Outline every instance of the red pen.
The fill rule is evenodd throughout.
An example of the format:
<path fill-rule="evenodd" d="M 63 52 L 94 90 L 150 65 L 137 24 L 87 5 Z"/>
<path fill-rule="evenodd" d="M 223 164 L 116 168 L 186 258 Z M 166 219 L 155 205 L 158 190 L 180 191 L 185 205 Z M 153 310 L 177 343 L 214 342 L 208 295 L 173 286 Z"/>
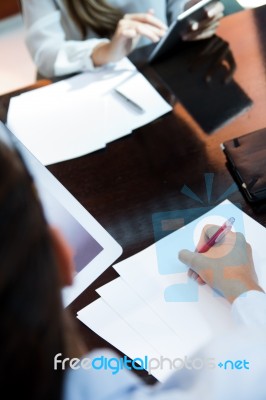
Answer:
<path fill-rule="evenodd" d="M 196 252 L 200 253 L 204 253 L 208 251 L 208 250 L 222 239 L 226 234 L 226 233 L 230 231 L 236 218 L 232 217 L 228 219 L 218 230 L 200 249 L 196 249 Z"/>

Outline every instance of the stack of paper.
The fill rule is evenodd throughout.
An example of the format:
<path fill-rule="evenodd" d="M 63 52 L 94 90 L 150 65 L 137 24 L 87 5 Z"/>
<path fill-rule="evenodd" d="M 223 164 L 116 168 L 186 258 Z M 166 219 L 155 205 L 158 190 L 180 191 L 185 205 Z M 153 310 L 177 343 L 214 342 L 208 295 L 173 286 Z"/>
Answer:
<path fill-rule="evenodd" d="M 83 73 L 71 78 L 23 94 L 12 98 L 10 103 L 7 122 L 8 127 L 18 138 L 43 164 L 47 165 L 81 156 L 103 148 L 110 142 L 129 134 L 135 129 L 150 122 L 168 112 L 172 109 L 146 79 L 126 57 L 120 62 L 111 67 L 101 69 L 96 72 Z"/>
<path fill-rule="evenodd" d="M 141 252 L 113 266 L 121 276 L 97 290 L 101 297 L 78 313 L 78 319 L 126 355 L 132 359 L 146 356 L 150 359 L 163 357 L 171 360 L 190 357 L 213 337 L 235 326 L 231 316 L 229 303 L 206 285 L 201 287 L 194 281 L 187 277 L 187 268 L 180 263 L 177 257 L 178 252 L 184 248 L 194 250 L 203 226 L 209 223 L 219 225 L 233 215 L 236 221 L 233 230 L 242 232 L 253 249 L 253 257 L 260 284 L 266 291 L 266 254 L 264 250 L 266 239 L 266 232 L 265 228 L 252 219 L 227 200 L 210 211 L 181 229 L 177 230 Z M 160 381 L 164 381 L 173 370 L 168 362 L 164 362 L 164 367 L 150 372 Z"/>

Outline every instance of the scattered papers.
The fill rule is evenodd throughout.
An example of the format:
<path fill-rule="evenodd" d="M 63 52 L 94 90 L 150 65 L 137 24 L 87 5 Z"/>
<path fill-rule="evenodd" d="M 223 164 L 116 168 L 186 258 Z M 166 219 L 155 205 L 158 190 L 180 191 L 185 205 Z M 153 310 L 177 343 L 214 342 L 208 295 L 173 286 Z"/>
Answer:
<path fill-rule="evenodd" d="M 130 287 L 125 281 L 120 278 L 118 278 L 98 289 L 97 292 L 101 297 L 112 309 L 118 313 L 120 317 L 126 321 L 139 335 L 144 337 L 153 347 L 161 355 L 165 357 L 178 357 L 187 355 L 191 348 L 189 338 L 183 337 L 162 320 L 158 313 L 154 310 L 134 291 Z M 206 335 L 206 330 L 202 333 Z"/>
<path fill-rule="evenodd" d="M 11 100 L 11 116 L 8 121 L 8 127 L 43 165 L 47 165 L 77 157 L 96 151 L 105 147 L 104 128 L 105 130 L 104 120 L 98 117 L 99 108 L 101 107 L 101 103 L 99 99 L 94 100 L 90 99 L 80 98 L 75 101 L 75 111 L 73 116 L 73 99 L 65 99 L 61 101 L 56 98 L 46 99 L 39 98 L 34 107 L 32 101 L 27 98 L 21 102 L 20 96 Z M 88 108 L 91 112 L 88 118 Z"/>
<path fill-rule="evenodd" d="M 111 67 L 105 68 L 95 72 L 83 73 L 71 78 L 22 94 L 11 99 L 8 113 L 7 126 L 30 151 L 45 165 L 51 164 L 78 157 L 104 148 L 106 144 L 129 134 L 135 129 L 148 123 L 173 109 L 159 94 L 146 79 L 126 57 L 120 62 Z M 140 103 L 144 110 L 141 114 L 115 92 L 116 87 L 120 87 L 126 97 Z"/>
<path fill-rule="evenodd" d="M 190 357 L 205 345 L 209 340 L 217 335 L 234 328 L 235 324 L 231 317 L 229 303 L 207 286 L 199 286 L 192 280 L 187 277 L 187 268 L 178 261 L 177 254 L 182 248 L 194 249 L 203 226 L 209 223 L 219 224 L 229 217 L 234 216 L 236 220 L 234 229 L 243 233 L 252 247 L 254 261 L 260 285 L 266 290 L 266 255 L 264 250 L 266 238 L 266 229 L 244 213 L 230 202 L 226 200 L 206 214 L 176 231 L 139 253 L 113 266 L 121 277 L 97 289 L 97 293 L 102 297 L 97 302 L 104 302 L 105 306 L 101 308 L 101 313 L 92 319 L 92 311 L 96 305 L 92 303 L 78 313 L 78 318 L 91 329 L 129 357 L 133 359 L 140 356 L 138 341 L 142 341 L 142 346 L 147 343 L 145 355 L 150 359 L 154 357 L 154 351 L 162 357 L 172 360 L 179 358 Z M 157 369 L 151 372 L 159 381 L 163 381 L 174 371 L 165 363 L 164 369 Z M 111 331 L 109 323 L 104 323 L 108 318 L 112 318 L 112 327 L 123 323 L 124 331 L 117 330 Z M 125 330 L 136 332 L 134 336 Z"/>
<path fill-rule="evenodd" d="M 111 344 L 116 347 L 119 342 L 119 350 L 133 359 L 137 348 L 138 356 L 143 359 L 148 354 L 153 358 L 157 358 L 161 356 L 154 348 L 129 325 L 122 319 L 119 316 L 109 305 L 100 298 L 88 306 L 81 310 L 78 314 L 78 319 L 86 325 L 89 326 L 93 326 L 93 330 L 98 334 L 103 337 Z M 161 376 L 158 373 L 158 378 Z M 102 334 L 104 331 L 104 337 Z"/>

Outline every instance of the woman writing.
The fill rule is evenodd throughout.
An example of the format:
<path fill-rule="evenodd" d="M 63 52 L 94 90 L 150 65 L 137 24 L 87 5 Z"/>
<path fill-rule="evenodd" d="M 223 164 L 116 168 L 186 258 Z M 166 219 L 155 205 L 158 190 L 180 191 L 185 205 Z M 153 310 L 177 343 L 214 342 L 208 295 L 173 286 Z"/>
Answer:
<path fill-rule="evenodd" d="M 210 400 L 229 399 L 266 399 L 265 370 L 266 346 L 265 341 L 266 297 L 258 283 L 253 264 L 251 250 L 242 235 L 230 232 L 227 236 L 223 244 L 203 254 L 194 253 L 184 250 L 179 254 L 180 259 L 194 270 L 204 282 L 215 286 L 233 305 L 235 316 L 241 321 L 239 333 L 221 337 L 211 351 L 210 357 L 225 357 L 243 357 L 251 363 L 252 369 L 248 370 L 244 380 L 240 370 L 235 374 L 224 373 L 218 369 L 204 372 L 182 371 L 174 373 L 171 378 L 162 385 L 147 386 L 132 372 L 123 370 L 115 376 L 108 370 L 63 369 L 53 367 L 56 355 L 70 359 L 86 357 L 91 359 L 102 356 L 115 357 L 116 355 L 103 349 L 89 351 L 73 325 L 73 320 L 62 307 L 61 296 L 61 285 L 70 285 L 72 281 L 73 265 L 71 251 L 59 232 L 47 225 L 32 179 L 16 150 L 6 145 L 10 140 L 0 124 L 0 136 L 5 138 L 5 143 L 0 138 L 0 313 L 1 319 L 0 342 L 0 383 L 2 392 L 7 393 L 9 399 L 24 398 L 29 400 L 197 400 L 202 398 Z M 221 282 L 212 280 L 219 261 L 219 268 L 224 268 L 227 276 Z M 213 234 L 214 227 L 203 232 L 201 240 Z M 259 329 L 253 332 L 248 330 L 248 325 Z"/>

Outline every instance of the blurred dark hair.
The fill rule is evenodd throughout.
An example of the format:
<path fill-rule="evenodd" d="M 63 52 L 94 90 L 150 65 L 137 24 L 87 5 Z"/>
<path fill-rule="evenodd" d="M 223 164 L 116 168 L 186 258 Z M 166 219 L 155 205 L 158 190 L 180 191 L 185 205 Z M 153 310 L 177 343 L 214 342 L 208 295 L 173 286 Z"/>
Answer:
<path fill-rule="evenodd" d="M 64 316 L 60 293 L 59 276 L 49 230 L 34 188 L 32 182 L 21 161 L 16 154 L 0 142 L 0 313 L 1 322 L 0 337 L 0 385 L 2 393 L 8 393 L 8 398 L 14 399 L 18 395 L 29 400 L 52 400 L 61 398 L 63 374 L 60 370 L 55 371 L 53 364 L 54 356 L 58 353 L 65 353 L 64 331 Z"/>
<path fill-rule="evenodd" d="M 114 7 L 109 4 L 104 0 L 65 0 L 67 6 L 70 14 L 73 19 L 77 25 L 80 29 L 85 39 L 87 28 L 91 29 L 95 32 L 101 37 L 105 37 L 110 38 L 114 33 L 118 22 L 123 16 L 122 11 Z"/>

